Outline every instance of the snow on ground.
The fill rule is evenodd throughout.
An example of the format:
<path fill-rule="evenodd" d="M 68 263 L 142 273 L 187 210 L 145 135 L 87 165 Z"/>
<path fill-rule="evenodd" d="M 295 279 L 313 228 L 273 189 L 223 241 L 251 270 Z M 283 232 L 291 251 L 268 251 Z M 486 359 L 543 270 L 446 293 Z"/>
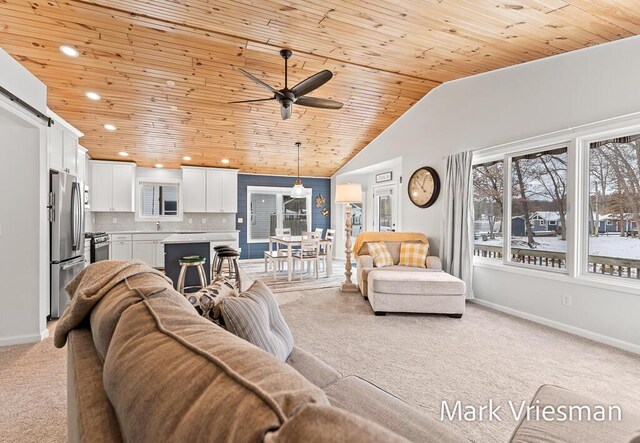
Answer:
<path fill-rule="evenodd" d="M 640 238 L 621 237 L 617 235 L 589 237 L 589 247 L 590 255 L 604 256 L 631 259 L 640 259 Z M 566 241 L 564 241 L 559 237 L 535 237 L 535 240 L 538 244 L 536 250 L 559 252 L 566 252 Z M 529 249 L 526 237 L 514 237 L 512 240 L 512 247 L 525 249 Z M 502 237 L 497 239 L 484 241 L 481 238 L 475 241 L 476 244 L 481 245 L 502 246 Z"/>

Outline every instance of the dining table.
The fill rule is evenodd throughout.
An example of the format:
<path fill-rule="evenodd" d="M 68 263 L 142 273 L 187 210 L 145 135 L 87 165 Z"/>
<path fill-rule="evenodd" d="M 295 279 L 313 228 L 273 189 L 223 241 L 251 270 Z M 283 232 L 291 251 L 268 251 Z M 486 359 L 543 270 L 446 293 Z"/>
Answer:
<path fill-rule="evenodd" d="M 273 244 L 279 244 L 287 248 L 287 261 L 288 281 L 292 281 L 293 271 L 293 258 L 292 256 L 293 248 L 297 246 L 301 248 L 302 242 L 302 235 L 275 235 L 269 237 L 269 253 L 273 253 Z M 326 273 L 327 277 L 330 277 L 332 272 L 332 251 L 333 241 L 330 239 L 318 239 L 320 246 L 323 247 L 326 254 Z"/>

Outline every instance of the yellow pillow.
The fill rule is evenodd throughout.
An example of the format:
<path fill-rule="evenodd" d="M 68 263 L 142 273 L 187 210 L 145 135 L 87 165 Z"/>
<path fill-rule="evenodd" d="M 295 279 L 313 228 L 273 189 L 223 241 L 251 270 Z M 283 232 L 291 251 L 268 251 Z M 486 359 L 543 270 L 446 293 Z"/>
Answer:
<path fill-rule="evenodd" d="M 384 242 L 373 242 L 367 243 L 369 254 L 372 256 L 375 267 L 381 267 L 390 266 L 394 265 L 393 258 L 388 248 Z"/>
<path fill-rule="evenodd" d="M 416 243 L 402 242 L 401 247 L 399 265 L 402 266 L 426 268 L 426 260 L 428 253 L 428 245 L 423 243 Z"/>

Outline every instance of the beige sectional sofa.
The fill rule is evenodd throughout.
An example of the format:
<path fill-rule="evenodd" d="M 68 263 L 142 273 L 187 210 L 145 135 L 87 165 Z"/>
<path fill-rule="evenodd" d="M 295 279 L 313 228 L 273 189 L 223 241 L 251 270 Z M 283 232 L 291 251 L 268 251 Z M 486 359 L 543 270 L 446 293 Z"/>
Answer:
<path fill-rule="evenodd" d="M 83 296 L 60 321 L 55 338 L 56 346 L 68 345 L 68 436 L 70 442 L 184 442 L 188 441 L 275 442 L 315 441 L 320 442 L 466 442 L 449 424 L 432 419 L 390 394 L 357 376 L 345 376 L 307 352 L 295 346 L 285 363 L 198 315 L 188 302 L 157 272 L 138 266 L 87 286 L 78 297 Z M 538 427 L 520 426 L 512 438 L 514 442 L 536 442 L 548 437 L 547 428 L 542 424 Z M 573 437 L 576 427 L 554 427 L 556 442 Z M 590 429 L 590 441 L 605 441 L 596 429 Z"/>

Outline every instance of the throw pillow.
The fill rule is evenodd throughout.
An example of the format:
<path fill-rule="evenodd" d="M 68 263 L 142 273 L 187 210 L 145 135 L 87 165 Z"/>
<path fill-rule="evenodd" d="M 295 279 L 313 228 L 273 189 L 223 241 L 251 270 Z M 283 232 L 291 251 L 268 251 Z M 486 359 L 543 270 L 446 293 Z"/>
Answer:
<path fill-rule="evenodd" d="M 239 295 L 236 289 L 233 281 L 228 279 L 224 276 L 218 275 L 208 286 L 194 293 L 186 295 L 187 300 L 191 303 L 200 315 L 224 327 L 224 323 L 220 309 L 220 304 L 221 300 L 227 297 L 236 297 Z"/>
<path fill-rule="evenodd" d="M 419 243 L 403 242 L 401 246 L 399 265 L 402 266 L 413 267 L 426 268 L 426 260 L 429 248 L 427 244 Z"/>
<path fill-rule="evenodd" d="M 222 300 L 221 311 L 227 330 L 270 353 L 284 362 L 293 349 L 293 337 L 282 315 L 277 302 L 270 289 L 262 281 L 256 281 L 250 288 L 238 297 L 229 297 Z"/>
<path fill-rule="evenodd" d="M 390 266 L 394 265 L 393 258 L 387 246 L 384 242 L 372 242 L 367 244 L 369 253 L 373 260 L 374 265 L 377 267 L 381 267 Z"/>

